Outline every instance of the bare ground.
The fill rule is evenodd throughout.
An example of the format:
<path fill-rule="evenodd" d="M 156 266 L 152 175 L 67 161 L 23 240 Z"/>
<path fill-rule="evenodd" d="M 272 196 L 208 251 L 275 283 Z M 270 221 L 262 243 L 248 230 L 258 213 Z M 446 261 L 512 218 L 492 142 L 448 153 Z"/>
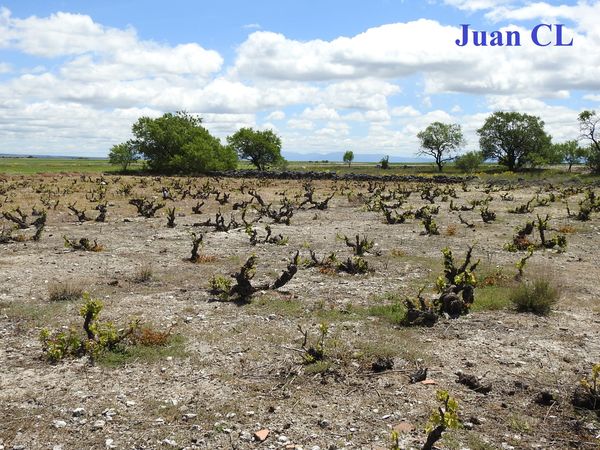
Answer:
<path fill-rule="evenodd" d="M 48 209 L 48 224 L 40 241 L 0 243 L 0 449 L 161 448 L 322 448 L 388 449 L 393 428 L 400 431 L 399 448 L 420 448 L 426 439 L 424 428 L 437 405 L 435 391 L 443 388 L 458 400 L 462 429 L 447 431 L 437 447 L 446 449 L 599 448 L 600 425 L 597 414 L 571 406 L 572 392 L 600 358 L 600 269 L 597 263 L 600 240 L 600 214 L 585 223 L 568 217 L 561 193 L 574 211 L 583 192 L 566 195 L 565 186 L 514 186 L 509 190 L 472 183 L 466 193 L 456 184 L 455 206 L 492 195 L 489 207 L 499 215 L 494 223 L 483 224 L 477 208 L 459 213 L 474 229 L 460 224 L 457 211 L 449 211 L 449 201 L 435 200 L 441 211 L 435 218 L 441 235 L 424 236 L 420 219 L 388 226 L 380 212 L 368 211 L 357 195 L 371 196 L 368 183 L 320 181 L 313 183 L 318 200 L 336 191 L 326 210 L 298 209 L 304 190 L 299 181 L 117 177 L 33 176 L 4 179 L 2 211 L 42 209 L 41 198 L 61 201 L 56 209 Z M 67 280 L 80 285 L 105 304 L 102 317 L 123 325 L 135 317 L 161 331 L 172 327 L 173 338 L 170 346 L 111 360 L 109 356 L 91 365 L 87 358 L 62 360 L 54 365 L 45 360 L 39 338 L 40 329 L 82 324 L 78 314 L 82 301 L 50 302 L 47 287 Z M 474 311 L 458 319 L 442 319 L 432 328 L 405 327 L 376 316 L 371 307 L 398 302 L 405 296 L 414 298 L 423 285 L 428 298 L 435 294 L 434 280 L 442 271 L 440 249 L 450 247 L 459 260 L 471 244 L 481 262 Z M 234 273 L 252 253 L 259 257 L 255 282 L 274 281 L 297 249 L 305 259 L 312 248 L 320 258 L 334 251 L 341 261 L 352 253 L 336 235 L 358 235 L 368 235 L 377 245 L 365 258 L 374 272 L 362 276 L 301 267 L 293 279 L 280 290 L 258 292 L 248 304 L 214 301 L 207 288 L 212 275 Z M 515 262 L 526 253 L 510 253 L 502 247 L 513 238 L 514 228 L 537 216 L 550 214 L 552 229 L 566 231 L 567 251 L 537 250 L 524 269 L 527 277 L 545 275 L 560 285 L 561 299 L 549 316 L 516 313 L 505 299 L 514 284 Z M 290 226 L 272 223 L 273 233 L 288 237 L 287 245 L 260 244 L 252 247 L 243 227 L 222 233 L 192 224 L 214 217 L 219 208 L 228 220 L 234 201 L 249 200 L 248 188 L 256 188 L 265 199 L 279 205 L 283 192 L 297 205 Z M 160 197 L 164 185 L 177 200 L 165 202 L 177 209 L 176 228 L 166 228 L 166 207 L 153 218 L 141 218 L 127 201 L 132 197 Z M 324 362 L 306 365 L 302 359 L 300 326 L 314 342 L 320 323 L 328 323 Z M 75 201 L 93 219 L 97 214 L 87 196 L 105 186 L 108 205 L 107 223 L 79 222 L 65 207 Z M 212 188 L 231 193 L 230 203 L 220 206 L 210 194 L 199 216 L 190 210 L 200 200 L 181 196 L 186 187 L 195 195 L 207 181 Z M 96 239 L 104 248 L 99 253 L 65 249 L 63 237 Z M 527 214 L 512 214 L 507 211 L 537 195 L 543 199 L 554 193 L 558 199 Z M 456 382 L 458 371 L 475 375 L 492 388 L 486 396 Z M 397 188 L 415 190 L 401 209 L 414 209 L 429 203 L 419 197 L 421 185 L 387 184 L 384 193 Z M 204 232 L 203 263 L 190 263 L 191 231 Z M 371 363 L 380 357 L 393 358 L 394 369 L 374 373 Z M 409 383 L 409 375 L 419 368 L 428 368 L 429 383 Z M 544 406 L 535 401 L 541 391 L 551 392 L 555 400 Z M 135 278 L 142 267 L 152 272 L 151 280 L 141 283 Z M 270 430 L 265 442 L 259 442 L 253 434 L 260 429 Z M 133 186 L 131 195 L 117 193 L 126 184 Z M 255 226 L 264 237 L 267 218 Z M 509 192 L 515 200 L 503 201 L 499 195 Z M 14 231 L 28 239 L 32 230 Z M 487 299 L 478 309 L 478 298 Z"/>

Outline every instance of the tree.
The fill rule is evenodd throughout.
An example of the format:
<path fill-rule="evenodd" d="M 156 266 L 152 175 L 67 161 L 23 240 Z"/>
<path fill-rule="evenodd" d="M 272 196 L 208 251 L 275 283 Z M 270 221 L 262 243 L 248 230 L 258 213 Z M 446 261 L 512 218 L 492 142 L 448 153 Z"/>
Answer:
<path fill-rule="evenodd" d="M 158 118 L 142 117 L 132 126 L 132 132 L 135 137 L 132 144 L 138 152 L 144 156 L 150 169 L 157 172 L 168 173 L 178 172 L 187 173 L 232 169 L 237 166 L 237 157 L 232 150 L 224 146 L 201 125 L 202 121 L 200 117 L 183 112 L 167 113 Z"/>
<path fill-rule="evenodd" d="M 259 170 L 266 170 L 269 166 L 282 163 L 285 161 L 281 154 L 281 139 L 271 130 L 260 131 L 249 128 L 242 128 L 235 133 L 227 138 L 228 146 L 238 154 L 239 158 L 248 160 Z"/>
<path fill-rule="evenodd" d="M 390 168 L 389 161 L 389 155 L 387 155 L 381 159 L 379 164 L 382 169 L 386 170 Z"/>
<path fill-rule="evenodd" d="M 353 162 L 354 156 L 354 155 L 352 151 L 349 150 L 345 152 L 343 156 L 343 162 L 348 164 L 349 168 L 350 167 L 352 160 Z"/>
<path fill-rule="evenodd" d="M 577 164 L 581 163 L 583 159 L 587 156 L 588 152 L 585 148 L 580 147 L 577 140 L 571 140 L 565 142 L 553 145 L 553 150 L 559 163 L 563 162 L 568 164 L 568 172 L 571 172 L 573 164 Z"/>
<path fill-rule="evenodd" d="M 129 165 L 140 159 L 140 156 L 135 147 L 132 141 L 127 141 L 127 142 L 115 145 L 111 149 L 109 153 L 109 164 L 121 166 L 122 171 L 127 171 Z"/>
<path fill-rule="evenodd" d="M 479 152 L 471 151 L 459 156 L 455 160 L 455 164 L 457 168 L 463 172 L 468 173 L 472 173 L 483 163 L 484 159 L 483 155 Z"/>
<path fill-rule="evenodd" d="M 497 159 L 499 163 L 507 167 L 511 172 L 522 168 L 527 164 L 541 164 L 547 159 L 547 154 L 551 144 L 551 138 L 544 130 L 544 123 L 539 117 L 517 112 L 495 112 L 487 118 L 483 126 L 477 131 L 480 136 L 480 147 L 485 159 Z"/>
<path fill-rule="evenodd" d="M 433 122 L 424 130 L 418 133 L 417 137 L 420 141 L 421 149 L 416 153 L 419 155 L 433 156 L 439 172 L 442 172 L 444 163 L 454 159 L 454 153 L 460 146 L 464 145 L 464 140 L 460 124 L 447 124 L 439 122 Z"/>
<path fill-rule="evenodd" d="M 596 111 L 585 110 L 579 114 L 578 118 L 580 125 L 581 134 L 580 139 L 584 139 L 590 141 L 589 153 L 587 156 L 587 163 L 593 173 L 600 173 L 600 116 L 597 115 Z"/>

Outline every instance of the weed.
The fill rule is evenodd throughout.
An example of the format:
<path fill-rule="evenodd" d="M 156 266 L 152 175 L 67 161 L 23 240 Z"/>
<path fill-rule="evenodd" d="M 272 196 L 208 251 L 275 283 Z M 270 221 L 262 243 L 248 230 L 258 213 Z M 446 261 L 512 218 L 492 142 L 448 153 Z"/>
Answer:
<path fill-rule="evenodd" d="M 600 363 L 592 365 L 592 370 L 590 376 L 581 380 L 579 387 L 574 391 L 572 402 L 574 406 L 580 407 L 596 411 L 600 410 Z"/>
<path fill-rule="evenodd" d="M 529 312 L 540 315 L 545 315 L 549 314 L 552 308 L 557 302 L 560 296 L 560 291 L 552 282 L 547 279 L 542 278 L 538 278 L 532 281 L 527 281 L 520 284 L 511 291 L 509 296 L 510 300 L 518 312 Z"/>
<path fill-rule="evenodd" d="M 84 291 L 83 287 L 79 284 L 71 281 L 67 281 L 63 282 L 52 282 L 48 284 L 48 297 L 50 301 L 69 301 L 76 300 L 82 298 Z"/>
<path fill-rule="evenodd" d="M 144 283 L 152 280 L 153 276 L 153 269 L 151 264 L 146 263 L 137 269 L 137 270 L 132 280 L 136 283 Z"/>
<path fill-rule="evenodd" d="M 176 227 L 175 221 L 176 217 L 175 212 L 175 207 L 173 207 L 167 209 L 167 227 L 172 228 Z"/>
<path fill-rule="evenodd" d="M 438 390 L 436 394 L 437 399 L 441 404 L 436 411 L 434 411 L 430 417 L 426 430 L 428 434 L 426 442 L 422 448 L 422 450 L 431 450 L 436 442 L 441 438 L 443 433 L 448 429 L 458 428 L 460 425 L 458 414 L 458 403 L 455 399 L 451 397 L 447 391 Z"/>
<path fill-rule="evenodd" d="M 64 246 L 73 250 L 79 250 L 97 252 L 104 250 L 104 248 L 100 243 L 99 245 L 95 239 L 92 244 L 88 238 L 80 238 L 79 241 L 69 239 L 65 236 L 63 236 L 64 242 Z"/>
<path fill-rule="evenodd" d="M 447 236 L 455 236 L 457 231 L 457 226 L 453 224 L 451 224 L 447 226 L 445 234 Z"/>

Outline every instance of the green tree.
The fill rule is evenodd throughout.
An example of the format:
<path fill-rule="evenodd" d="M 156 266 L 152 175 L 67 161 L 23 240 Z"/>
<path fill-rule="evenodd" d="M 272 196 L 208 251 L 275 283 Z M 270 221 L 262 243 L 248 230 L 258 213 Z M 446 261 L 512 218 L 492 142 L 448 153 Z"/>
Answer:
<path fill-rule="evenodd" d="M 600 116 L 594 111 L 585 110 L 579 114 L 578 118 L 580 125 L 581 137 L 579 138 L 590 141 L 589 152 L 587 156 L 587 163 L 593 173 L 600 173 Z"/>
<path fill-rule="evenodd" d="M 387 155 L 381 159 L 379 164 L 381 168 L 386 170 L 390 168 L 389 159 L 389 155 Z"/>
<path fill-rule="evenodd" d="M 136 149 L 136 148 L 132 141 L 127 141 L 127 142 L 115 145 L 111 149 L 109 153 L 109 164 L 121 166 L 122 171 L 126 171 L 131 164 L 140 159 L 140 156 Z"/>
<path fill-rule="evenodd" d="M 496 158 L 499 163 L 507 167 L 511 172 L 522 168 L 527 164 L 539 164 L 545 161 L 551 142 L 551 138 L 544 130 L 544 123 L 539 117 L 517 112 L 495 112 L 487 118 L 483 126 L 477 131 L 480 137 L 480 145 L 483 155 L 487 159 Z"/>
<path fill-rule="evenodd" d="M 564 163 L 568 164 L 568 172 L 571 172 L 573 165 L 581 163 L 585 159 L 588 154 L 587 149 L 580 147 L 577 140 L 570 140 L 565 142 L 553 145 L 553 152 L 556 156 L 556 160 L 560 163 Z"/>
<path fill-rule="evenodd" d="M 433 156 L 439 172 L 443 170 L 444 163 L 454 159 L 454 153 L 465 143 L 460 124 L 447 124 L 440 122 L 433 122 L 424 130 L 417 134 L 417 138 L 419 139 L 421 148 L 417 153 L 419 155 Z"/>
<path fill-rule="evenodd" d="M 225 147 L 201 125 L 202 121 L 200 117 L 183 112 L 167 113 L 158 118 L 142 117 L 132 126 L 132 132 L 135 138 L 132 142 L 138 152 L 144 156 L 150 169 L 154 171 L 165 173 L 181 172 L 186 173 L 193 173 L 217 170 L 234 169 L 237 164 L 237 157 L 229 148 Z"/>
<path fill-rule="evenodd" d="M 283 163 L 285 161 L 281 154 L 281 139 L 271 130 L 260 131 L 249 128 L 242 128 L 235 133 L 226 138 L 230 148 L 236 152 L 240 159 L 244 159 L 248 160 L 259 170 L 266 170 L 269 166 Z"/>
<path fill-rule="evenodd" d="M 354 155 L 352 151 L 349 150 L 345 152 L 343 156 L 343 162 L 348 164 L 349 168 L 350 167 L 352 160 L 353 162 L 354 156 Z"/>
<path fill-rule="evenodd" d="M 484 162 L 484 158 L 481 152 L 471 151 L 459 156 L 455 159 L 455 164 L 457 168 L 463 172 L 468 173 L 472 173 L 476 171 L 480 165 Z"/>

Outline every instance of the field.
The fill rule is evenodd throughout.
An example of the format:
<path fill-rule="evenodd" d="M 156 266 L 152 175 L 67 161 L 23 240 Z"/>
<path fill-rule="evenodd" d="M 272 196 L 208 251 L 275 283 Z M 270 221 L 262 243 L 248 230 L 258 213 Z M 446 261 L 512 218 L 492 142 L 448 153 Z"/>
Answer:
<path fill-rule="evenodd" d="M 429 181 L 291 180 L 100 175 L 93 168 L 85 175 L 51 173 L 10 175 L 0 178 L 0 210 L 5 213 L 0 240 L 0 449 L 160 448 L 239 449 L 263 448 L 312 449 L 420 449 L 428 437 L 424 429 L 439 406 L 435 391 L 446 390 L 458 403 L 459 428 L 448 428 L 436 445 L 441 449 L 526 449 L 598 448 L 600 441 L 600 388 L 582 388 L 581 379 L 591 380 L 593 365 L 600 362 L 600 270 L 597 251 L 600 245 L 600 190 L 587 177 L 558 175 L 549 182 L 539 177 L 489 175 L 439 185 Z M 474 304 L 456 319 L 439 313 L 437 278 L 445 272 L 443 249 L 451 249 L 456 267 L 461 265 L 470 246 L 475 267 L 452 280 L 464 292 L 474 283 Z M 534 281 L 547 284 L 558 298 L 548 314 L 517 311 L 509 297 Z M 407 298 L 416 305 L 420 295 L 437 318 L 433 327 L 407 323 Z M 85 333 L 80 312 L 87 298 L 100 300 L 103 310 Z M 62 355 L 58 332 L 86 342 L 86 332 L 91 331 L 90 341 L 71 355 Z M 150 218 L 139 214 L 131 199 L 144 199 L 162 207 Z M 254 254 L 256 265 L 245 279 L 240 269 Z M 574 393 L 598 400 L 597 404 L 573 403 Z M 111 347 L 99 337 L 112 334 L 123 339 Z M 521 277 L 515 265 L 530 252 Z M 196 257 L 192 255 L 193 240 L 201 236 Z M 515 235 L 532 220 L 531 233 Z M 427 369 L 425 380 L 413 380 L 421 369 Z M 393 174 L 419 170 L 396 167 Z M 351 244 L 366 237 L 358 250 L 346 244 Z M 497 216 L 483 220 L 481 209 Z M 39 336 L 43 329 L 49 330 L 43 345 Z M 547 291 L 534 306 L 552 297 Z M 102 211 L 106 207 L 105 221 L 95 220 Z M 45 215 L 45 225 L 32 223 Z"/>

